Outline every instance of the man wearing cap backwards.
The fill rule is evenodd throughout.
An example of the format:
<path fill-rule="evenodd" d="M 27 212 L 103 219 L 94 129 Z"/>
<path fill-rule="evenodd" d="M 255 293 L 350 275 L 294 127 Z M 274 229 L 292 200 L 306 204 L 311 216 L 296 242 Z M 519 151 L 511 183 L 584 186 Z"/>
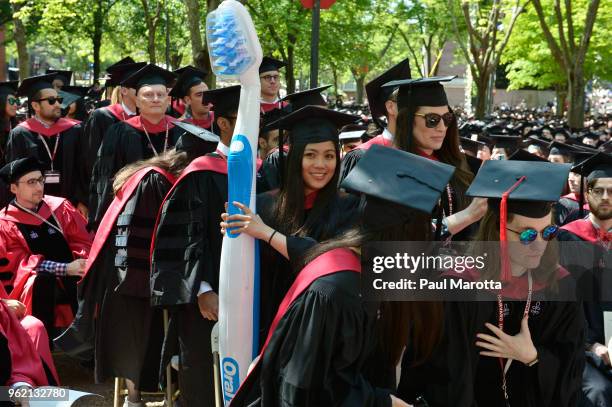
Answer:
<path fill-rule="evenodd" d="M 262 59 L 259 70 L 261 89 L 261 112 L 262 114 L 274 109 L 280 109 L 286 105 L 286 103 L 281 102 L 278 98 L 280 87 L 280 74 L 279 70 L 288 64 L 267 56 Z"/>
<path fill-rule="evenodd" d="M 215 127 L 219 130 L 220 140 L 215 153 L 196 158 L 183 172 L 162 203 L 157 224 L 154 229 L 151 256 L 151 304 L 171 310 L 171 329 L 165 340 L 162 367 L 172 355 L 180 354 L 179 385 L 183 406 L 213 406 L 215 396 L 212 357 L 210 345 L 211 331 L 218 317 L 218 287 L 222 236 L 219 230 L 219 219 L 228 199 L 227 168 L 227 158 L 238 111 L 240 95 L 240 85 L 206 91 L 203 95 L 204 103 L 212 103 L 215 114 Z"/>
<path fill-rule="evenodd" d="M 181 119 L 181 120 L 195 125 L 205 129 L 211 130 L 214 118 L 209 105 L 203 101 L 203 93 L 209 89 L 204 81 L 206 74 L 207 73 L 191 66 L 188 66 L 174 72 L 180 74 L 169 95 L 172 97 L 181 99 L 186 107 L 185 115 Z"/>
<path fill-rule="evenodd" d="M 21 123 L 13 129 L 9 135 L 5 156 L 6 163 L 17 159 L 31 156 L 42 162 L 46 185 L 46 192 L 52 195 L 69 199 L 74 205 L 82 206 L 85 192 L 81 191 L 83 184 L 81 180 L 82 175 L 77 164 L 77 144 L 82 135 L 82 126 L 75 121 L 61 118 L 61 105 L 63 98 L 59 97 L 57 91 L 52 87 L 51 82 L 56 75 L 52 74 L 27 78 L 21 83 L 18 92 L 21 96 L 28 96 L 28 103 L 33 112 L 31 118 Z"/>
<path fill-rule="evenodd" d="M 367 142 L 360 145 L 355 149 L 345 155 L 342 161 L 340 176 L 340 182 L 344 179 L 368 149 L 374 144 L 379 144 L 387 146 L 392 146 L 396 128 L 396 123 L 398 110 L 397 103 L 397 88 L 389 87 L 385 88 L 381 87 L 386 83 L 391 81 L 411 78 L 409 60 L 405 59 L 368 83 L 366 87 L 368 102 L 372 118 L 375 122 L 383 128 L 382 133 Z M 380 120 L 382 116 L 386 117 L 387 124 L 385 128 Z"/>
<path fill-rule="evenodd" d="M 587 218 L 575 220 L 562 227 L 559 240 L 570 242 L 585 242 L 585 247 L 579 244 L 568 246 L 570 264 L 582 264 L 590 273 L 587 286 L 593 290 L 584 294 L 587 296 L 584 303 L 587 327 L 586 350 L 587 361 L 583 375 L 583 384 L 582 389 L 589 406 L 612 406 L 612 365 L 606 335 L 604 315 L 612 311 L 612 299 L 609 273 L 612 259 L 609 251 L 612 240 L 612 156 L 604 153 L 597 154 L 572 169 L 587 178 L 586 198 L 590 208 L 590 213 Z M 586 253 L 589 259 L 583 264 L 577 260 Z"/>
<path fill-rule="evenodd" d="M 80 161 L 84 175 L 84 181 L 87 186 L 86 193 L 83 202 L 88 202 L 89 184 L 99 148 L 106 131 L 115 123 L 126 120 L 137 115 L 136 100 L 136 93 L 133 88 L 125 87 L 121 87 L 120 90 L 122 102 L 114 104 L 96 109 L 92 112 L 89 118 L 85 123 L 84 128 L 84 136 L 79 143 L 79 153 Z M 139 63 L 135 63 L 132 58 L 127 57 L 105 69 L 111 75 L 111 79 L 107 81 L 107 86 L 119 86 L 119 83 L 146 65 L 144 62 Z"/>
<path fill-rule="evenodd" d="M 178 138 L 184 133 L 172 123 L 177 120 L 165 114 L 169 101 L 167 87 L 175 78 L 175 74 L 150 63 L 120 83 L 122 87 L 136 89 L 136 105 L 140 114 L 122 122 L 116 123 L 109 128 L 104 136 L 99 150 L 90 185 L 89 228 L 96 229 L 113 197 L 112 186 L 112 180 L 116 172 L 124 166 L 139 160 L 147 159 L 159 155 L 175 146 Z"/>
<path fill-rule="evenodd" d="M 0 243 L 0 265 L 0 278 L 10 298 L 19 300 L 26 305 L 26 315 L 33 315 L 42 321 L 51 336 L 55 333 L 54 327 L 64 327 L 70 324 L 76 305 L 76 277 L 82 275 L 91 245 L 91 237 L 86 230 L 85 220 L 66 199 L 43 194 L 45 179 L 42 172 L 43 167 L 35 158 L 29 157 L 16 160 L 5 165 L 0 171 L 0 175 L 10 188 L 15 197 L 7 207 L 0 210 Z"/>

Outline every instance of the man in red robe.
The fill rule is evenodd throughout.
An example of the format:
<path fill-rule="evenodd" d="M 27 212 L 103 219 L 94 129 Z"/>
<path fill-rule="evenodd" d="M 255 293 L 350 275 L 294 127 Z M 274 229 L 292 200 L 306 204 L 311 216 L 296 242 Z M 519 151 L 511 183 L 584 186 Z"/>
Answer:
<path fill-rule="evenodd" d="M 10 187 L 10 191 L 15 197 L 8 206 L 0 210 L 0 279 L 10 298 L 18 300 L 25 305 L 25 314 L 34 316 L 41 320 L 50 334 L 55 334 L 55 328 L 67 327 L 73 319 L 73 312 L 76 308 L 76 282 L 83 273 L 87 256 L 91 247 L 91 235 L 87 232 L 85 219 L 67 199 L 44 195 L 44 179 L 41 163 L 34 158 L 29 157 L 10 162 L 0 170 L 0 176 Z"/>
<path fill-rule="evenodd" d="M 267 56 L 263 58 L 259 68 L 260 81 L 261 85 L 261 99 L 260 106 L 262 115 L 263 114 L 275 109 L 280 109 L 287 105 L 287 102 L 280 101 L 278 96 L 280 88 L 280 74 L 279 70 L 287 65 L 286 63 Z"/>

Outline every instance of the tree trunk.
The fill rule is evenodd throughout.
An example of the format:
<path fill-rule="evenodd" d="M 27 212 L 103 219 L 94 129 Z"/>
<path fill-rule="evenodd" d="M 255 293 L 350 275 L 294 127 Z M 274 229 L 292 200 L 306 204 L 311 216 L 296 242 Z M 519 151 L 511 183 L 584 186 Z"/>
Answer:
<path fill-rule="evenodd" d="M 147 23 L 148 31 L 148 43 L 147 48 L 149 56 L 149 62 L 153 64 L 156 64 L 156 53 L 155 40 L 156 26 L 151 22 Z"/>
<path fill-rule="evenodd" d="M 333 82 L 335 98 L 337 101 L 339 94 L 338 81 L 338 77 L 337 68 L 334 66 L 332 66 L 332 70 Z"/>
<path fill-rule="evenodd" d="M 584 127 L 585 80 L 581 65 L 574 70 L 569 72 L 568 79 L 569 77 L 568 86 L 568 99 L 569 103 L 568 116 L 568 124 L 571 129 L 580 129 Z"/>
<path fill-rule="evenodd" d="M 296 85 L 295 74 L 295 45 L 297 38 L 294 34 L 288 34 L 287 56 L 288 58 L 286 70 L 286 77 L 287 95 L 295 92 Z"/>
<path fill-rule="evenodd" d="M 0 25 L 0 81 L 5 81 L 7 80 L 6 75 L 6 59 L 5 36 L 5 25 L 3 24 L 4 25 Z"/>
<path fill-rule="evenodd" d="M 365 78 L 365 74 L 360 74 L 359 76 L 355 77 L 356 83 L 356 98 L 355 103 L 358 105 L 362 105 L 364 100 L 364 90 Z"/>
<path fill-rule="evenodd" d="M 100 75 L 100 52 L 102 40 L 102 26 L 104 21 L 103 19 L 102 0 L 96 0 L 96 9 L 94 12 L 94 24 L 92 36 L 93 56 L 93 79 L 94 81 L 98 79 Z"/>
<path fill-rule="evenodd" d="M 480 77 L 478 78 L 474 78 L 474 83 L 475 81 L 477 91 L 476 100 L 476 106 L 475 115 L 476 119 L 481 120 L 485 117 L 486 111 L 487 100 L 488 82 L 488 74 L 486 78 Z"/>
<path fill-rule="evenodd" d="M 205 70 L 207 74 L 205 82 L 210 89 L 214 89 L 216 86 L 216 78 L 212 71 L 208 50 L 208 48 L 205 42 L 206 38 L 204 36 L 204 45 L 202 46 L 201 55 L 198 59 L 198 61 L 193 60 L 197 67 L 200 67 Z M 207 9 L 206 14 L 207 14 L 213 11 L 217 8 L 219 4 L 219 0 L 207 0 Z"/>
<path fill-rule="evenodd" d="M 20 81 L 30 76 L 30 70 L 29 55 L 27 47 L 27 43 L 26 32 L 23 24 L 20 19 L 16 18 L 13 20 L 14 32 L 14 39 L 16 44 L 18 56 L 19 69 Z M 13 3 L 13 12 L 16 13 L 19 11 L 20 7 Z"/>
<path fill-rule="evenodd" d="M 201 15 L 200 10 L 199 0 L 183 0 L 187 10 L 187 19 L 190 36 L 193 63 L 197 68 L 206 69 L 205 62 L 203 59 L 204 55 L 203 50 L 203 43 L 201 35 L 200 22 Z"/>
<path fill-rule="evenodd" d="M 565 108 L 565 103 L 567 99 L 568 93 L 568 85 L 556 85 L 555 88 L 557 103 L 556 105 L 555 116 L 559 117 L 563 117 L 563 115 Z"/>

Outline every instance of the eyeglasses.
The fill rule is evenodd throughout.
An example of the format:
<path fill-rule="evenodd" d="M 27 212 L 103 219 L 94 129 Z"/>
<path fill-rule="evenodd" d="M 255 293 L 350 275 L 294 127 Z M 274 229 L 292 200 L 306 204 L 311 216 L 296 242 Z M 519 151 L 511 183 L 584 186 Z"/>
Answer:
<path fill-rule="evenodd" d="M 34 178 L 24 181 L 18 181 L 15 183 L 25 183 L 29 186 L 34 186 L 37 184 L 41 184 L 39 185 L 44 186 L 45 182 L 45 178 L 43 177 L 39 177 L 41 178 Z"/>
<path fill-rule="evenodd" d="M 425 121 L 426 128 L 436 128 L 442 119 L 444 123 L 445 127 L 449 127 L 453 122 L 455 118 L 454 113 L 448 112 L 442 115 L 434 113 L 427 113 L 423 114 L 419 113 L 415 113 L 415 117 L 416 116 L 424 117 Z"/>
<path fill-rule="evenodd" d="M 260 76 L 260 78 L 265 80 L 265 81 L 269 82 L 273 80 L 275 81 L 279 81 L 280 77 L 280 75 L 263 75 L 265 76 Z"/>
<path fill-rule="evenodd" d="M 605 188 L 598 187 L 590 189 L 590 194 L 597 198 L 601 198 L 604 196 L 604 192 L 606 192 L 608 197 L 612 199 L 612 188 Z"/>
<path fill-rule="evenodd" d="M 62 97 L 47 97 L 49 98 L 44 98 L 36 100 L 33 101 L 37 102 L 41 102 L 46 100 L 51 105 L 53 105 L 57 103 L 61 104 L 63 102 L 64 98 Z"/>
<path fill-rule="evenodd" d="M 540 233 L 544 241 L 549 241 L 553 239 L 557 236 L 559 229 L 558 225 L 551 225 L 553 224 L 547 226 L 539 232 L 533 228 L 526 228 L 521 231 L 516 231 L 506 227 L 506 229 L 519 235 L 519 239 L 522 244 L 528 245 L 536 240 L 538 233 Z"/>
<path fill-rule="evenodd" d="M 7 99 L 7 103 L 10 105 L 18 105 L 19 102 L 17 98 L 12 97 L 8 97 Z"/>

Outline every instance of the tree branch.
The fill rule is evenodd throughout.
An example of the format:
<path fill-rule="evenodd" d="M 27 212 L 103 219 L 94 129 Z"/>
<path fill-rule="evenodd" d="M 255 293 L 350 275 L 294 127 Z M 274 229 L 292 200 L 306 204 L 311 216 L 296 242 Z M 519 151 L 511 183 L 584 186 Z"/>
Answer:
<path fill-rule="evenodd" d="M 585 21 L 585 26 L 583 34 L 581 39 L 579 48 L 575 58 L 575 63 L 583 63 L 589 44 L 597 14 L 600 0 L 591 0 L 587 13 Z"/>
<path fill-rule="evenodd" d="M 400 29 L 400 34 L 404 40 L 415 62 L 415 64 L 421 74 L 422 77 L 425 77 L 424 69 L 423 68 L 419 58 L 418 57 L 412 46 L 408 37 L 404 31 Z"/>
<path fill-rule="evenodd" d="M 569 61 L 563 53 L 553 36 L 547 23 L 545 17 L 540 0 L 532 0 L 535 9 L 545 38 L 548 44 L 552 54 L 556 61 L 557 61 L 564 71 L 567 71 L 570 65 Z"/>
<path fill-rule="evenodd" d="M 499 60 L 509 40 L 515 24 L 518 18 L 521 14 L 524 9 L 531 0 L 527 0 L 523 5 L 520 5 L 520 0 L 517 0 L 513 13 L 514 13 L 508 26 L 506 30 L 504 38 L 500 44 L 494 61 L 494 66 L 497 66 L 499 64 Z"/>
<path fill-rule="evenodd" d="M 572 60 L 572 54 L 569 49 L 567 43 L 563 26 L 563 17 L 560 6 L 560 0 L 555 0 L 554 5 L 555 14 L 557 22 L 557 25 L 559 40 L 561 47 L 565 55 L 567 55 L 569 60 Z"/>
<path fill-rule="evenodd" d="M 572 55 L 576 55 L 576 42 L 574 37 L 574 33 L 573 18 L 572 11 L 571 0 L 565 0 L 566 16 L 568 32 L 568 37 L 570 49 Z"/>
<path fill-rule="evenodd" d="M 451 14 L 450 19 L 452 22 L 453 28 L 455 35 L 456 41 L 460 48 L 471 70 L 473 70 L 473 65 L 471 60 L 470 55 L 460 35 L 456 20 L 454 14 L 455 14 L 454 9 L 454 0 L 448 0 L 448 4 Z M 468 14 L 468 21 L 469 19 L 469 12 Z"/>

